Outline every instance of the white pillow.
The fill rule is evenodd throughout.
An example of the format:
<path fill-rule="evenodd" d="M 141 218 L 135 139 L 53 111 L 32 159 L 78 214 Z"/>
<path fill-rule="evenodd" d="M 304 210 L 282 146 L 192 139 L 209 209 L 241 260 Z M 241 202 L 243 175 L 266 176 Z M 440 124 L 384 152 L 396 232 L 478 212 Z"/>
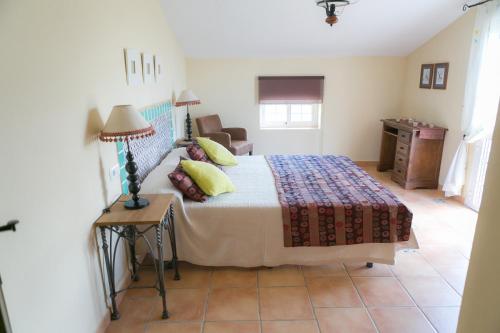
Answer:
<path fill-rule="evenodd" d="M 162 162 L 161 164 L 166 164 L 170 165 L 173 164 L 177 165 L 180 161 L 180 157 L 183 157 L 187 159 L 190 159 L 185 147 L 181 148 L 176 148 L 171 151 L 165 158 Z"/>

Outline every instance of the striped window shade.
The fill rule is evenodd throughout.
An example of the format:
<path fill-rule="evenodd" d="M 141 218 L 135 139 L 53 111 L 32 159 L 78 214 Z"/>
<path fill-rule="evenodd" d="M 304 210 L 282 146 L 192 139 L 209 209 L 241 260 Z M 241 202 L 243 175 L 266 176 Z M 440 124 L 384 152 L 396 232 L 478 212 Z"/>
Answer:
<path fill-rule="evenodd" d="M 323 103 L 324 80 L 324 76 L 261 76 L 258 78 L 259 100 L 259 104 L 319 104 Z"/>

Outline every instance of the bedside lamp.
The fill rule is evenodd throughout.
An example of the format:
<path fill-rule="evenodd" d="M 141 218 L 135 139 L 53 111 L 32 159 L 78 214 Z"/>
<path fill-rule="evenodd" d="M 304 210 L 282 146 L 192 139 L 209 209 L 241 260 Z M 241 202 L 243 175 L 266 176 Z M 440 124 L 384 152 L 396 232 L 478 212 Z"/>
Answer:
<path fill-rule="evenodd" d="M 130 148 L 129 141 L 141 139 L 155 134 L 154 128 L 144 119 L 140 113 L 135 110 L 133 106 L 129 105 L 118 105 L 113 107 L 112 111 L 104 127 L 99 136 L 99 139 L 104 142 L 126 142 L 128 150 L 126 157 L 127 161 L 125 168 L 129 175 L 127 179 L 129 183 L 128 187 L 129 191 L 132 195 L 132 199 L 125 202 L 126 209 L 140 209 L 149 205 L 149 200 L 137 196 L 141 188 L 137 174 L 138 168 Z"/>
<path fill-rule="evenodd" d="M 192 123 L 191 118 L 189 112 L 189 105 L 194 105 L 201 104 L 201 102 L 199 98 L 190 90 L 184 90 L 181 94 L 176 102 L 175 106 L 177 107 L 186 106 L 187 108 L 186 126 L 187 130 L 188 137 L 187 139 L 188 141 L 192 141 Z"/>

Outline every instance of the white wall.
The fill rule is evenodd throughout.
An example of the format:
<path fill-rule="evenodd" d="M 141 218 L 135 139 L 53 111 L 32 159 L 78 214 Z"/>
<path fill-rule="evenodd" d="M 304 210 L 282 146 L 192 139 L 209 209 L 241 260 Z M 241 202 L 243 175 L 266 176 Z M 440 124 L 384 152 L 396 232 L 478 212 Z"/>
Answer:
<path fill-rule="evenodd" d="M 500 251 L 500 227 L 498 211 L 498 199 L 500 195 L 500 113 L 499 111 L 496 126 L 486 179 L 482 203 L 479 213 L 474 241 L 461 310 L 458 332 L 463 333 L 475 332 L 488 333 L 495 333 L 500 331 L 500 317 L 497 312 L 500 307 L 500 286 L 498 282 L 500 278 L 500 266 L 498 262 L 498 255 Z"/>
<path fill-rule="evenodd" d="M 446 136 L 441 171 L 440 182 L 443 183 L 452 160 L 462 136 L 461 123 L 465 90 L 465 86 L 475 19 L 475 10 L 471 10 L 438 34 L 424 45 L 408 56 L 407 70 L 402 108 L 402 116 L 411 117 L 415 119 L 432 123 L 449 129 Z M 450 62 L 447 90 L 423 89 L 419 88 L 419 84 L 421 65 L 431 63 L 438 63 L 442 62 Z"/>
<path fill-rule="evenodd" d="M 94 332 L 108 312 L 105 306 L 92 226 L 101 211 L 120 191 L 118 179 L 108 182 L 108 168 L 116 163 L 116 150 L 113 144 L 98 143 L 95 137 L 115 104 L 131 103 L 139 107 L 167 100 L 185 87 L 185 64 L 183 53 L 166 23 L 163 10 L 157 0 L 134 1 L 130 0 L 87 0 L 83 1 L 51 0 L 44 1 L 2 0 L 0 6 L 0 173 L 3 177 L 0 189 L 0 224 L 15 217 L 22 220 L 17 233 L 0 233 L 0 272 L 14 332 Z M 161 56 L 166 72 L 161 82 L 145 86 L 131 87 L 126 86 L 123 50 L 126 46 Z"/>
<path fill-rule="evenodd" d="M 381 119 L 400 115 L 400 100 L 405 69 L 405 59 L 398 57 L 348 57 L 344 58 L 270 59 L 187 59 L 188 85 L 202 101 L 202 105 L 192 108 L 193 118 L 203 115 L 218 113 L 221 117 L 224 126 L 230 127 L 239 126 L 247 128 L 249 139 L 254 142 L 256 154 L 284 153 L 335 154 L 345 154 L 356 160 L 377 161 L 380 147 Z M 325 87 L 322 126 L 322 130 L 260 130 L 259 125 L 259 108 L 257 100 L 257 79 L 258 75 L 325 75 Z"/>

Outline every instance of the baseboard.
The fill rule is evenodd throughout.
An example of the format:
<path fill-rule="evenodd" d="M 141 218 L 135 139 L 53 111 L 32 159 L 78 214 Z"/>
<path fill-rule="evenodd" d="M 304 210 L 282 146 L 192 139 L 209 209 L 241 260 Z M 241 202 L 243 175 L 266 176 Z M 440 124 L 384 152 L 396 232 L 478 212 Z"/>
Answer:
<path fill-rule="evenodd" d="M 98 327 L 95 333 L 105 333 L 107 329 L 111 322 L 110 313 L 110 308 L 107 306 L 107 310 Z M 130 275 L 127 270 L 124 275 L 120 281 L 119 281 L 117 290 L 121 290 L 128 286 L 130 282 Z M 119 306 L 123 300 L 125 295 L 126 295 L 126 291 L 119 293 L 116 299 L 117 306 Z M 147 254 L 138 255 L 138 262 L 141 264 Z M 110 297 L 107 294 L 106 297 Z"/>
<path fill-rule="evenodd" d="M 444 198 L 453 200 L 458 202 L 463 205 L 465 205 L 465 197 L 461 195 L 449 197 L 445 197 L 443 189 L 443 185 L 439 185 L 439 187 L 438 189 L 442 194 Z"/>
<path fill-rule="evenodd" d="M 108 306 L 104 317 L 101 321 L 101 322 L 96 331 L 98 333 L 104 333 L 107 329 L 111 322 L 110 313 L 110 309 Z M 125 288 L 130 282 L 130 276 L 128 270 L 124 275 L 122 279 L 120 281 L 117 286 L 117 290 L 121 290 Z M 126 291 L 122 292 L 117 295 L 116 300 L 117 306 L 119 306 L 123 300 L 126 293 Z"/>
<path fill-rule="evenodd" d="M 360 167 L 370 167 L 377 166 L 378 162 L 376 161 L 354 161 L 354 163 Z"/>

